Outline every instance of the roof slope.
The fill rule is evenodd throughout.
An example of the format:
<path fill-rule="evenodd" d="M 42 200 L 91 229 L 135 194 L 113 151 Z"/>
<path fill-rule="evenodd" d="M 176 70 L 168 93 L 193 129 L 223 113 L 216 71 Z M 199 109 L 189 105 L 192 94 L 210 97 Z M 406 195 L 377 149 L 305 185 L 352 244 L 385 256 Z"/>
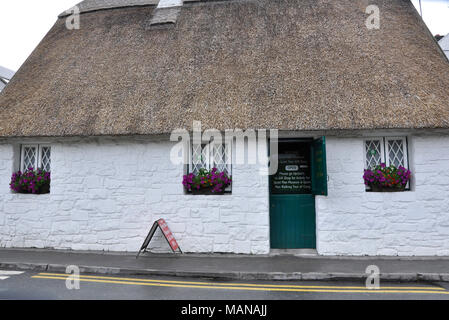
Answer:
<path fill-rule="evenodd" d="M 176 128 L 191 128 L 193 120 L 202 121 L 203 128 L 276 128 L 288 130 L 393 128 L 449 128 L 449 65 L 409 0 L 236 0 L 231 1 L 190 3 L 183 6 L 176 24 L 168 28 L 147 28 L 155 6 L 101 10 L 81 14 L 81 30 L 66 30 L 64 19 L 60 19 L 35 50 L 0 96 L 0 136 L 126 135 L 167 133 Z M 381 30 L 367 30 L 365 8 L 372 3 L 379 5 L 381 16 Z"/>

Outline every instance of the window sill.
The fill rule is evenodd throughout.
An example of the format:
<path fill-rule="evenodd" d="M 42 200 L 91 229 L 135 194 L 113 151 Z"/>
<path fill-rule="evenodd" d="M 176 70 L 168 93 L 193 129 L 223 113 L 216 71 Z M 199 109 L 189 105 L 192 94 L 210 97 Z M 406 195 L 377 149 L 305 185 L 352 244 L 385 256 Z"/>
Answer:
<path fill-rule="evenodd" d="M 231 195 L 232 193 L 232 191 L 226 191 L 217 193 L 213 193 L 213 192 L 208 191 L 206 192 L 185 192 L 186 195 L 194 195 L 192 196 L 205 195 L 210 196 L 217 195 L 221 196 L 224 195 Z"/>
<path fill-rule="evenodd" d="M 382 189 L 375 190 L 369 189 L 365 189 L 365 192 L 374 193 L 395 193 L 408 192 L 412 190 L 410 188 L 406 188 L 404 189 Z"/>

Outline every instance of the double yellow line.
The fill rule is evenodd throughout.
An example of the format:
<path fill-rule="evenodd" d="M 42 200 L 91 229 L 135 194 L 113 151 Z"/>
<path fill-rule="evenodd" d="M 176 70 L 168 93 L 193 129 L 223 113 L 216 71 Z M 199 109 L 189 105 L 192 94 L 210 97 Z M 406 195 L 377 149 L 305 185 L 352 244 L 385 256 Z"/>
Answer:
<path fill-rule="evenodd" d="M 444 288 L 429 286 L 388 286 L 377 289 L 368 289 L 363 286 L 335 286 L 301 285 L 256 284 L 248 283 L 226 283 L 208 282 L 186 281 L 180 281 L 153 279 L 125 278 L 120 277 L 98 276 L 80 275 L 79 280 L 85 282 L 130 285 L 168 287 L 206 289 L 236 290 L 263 291 L 299 292 L 332 293 L 410 293 L 433 294 L 449 294 Z M 58 273 L 41 273 L 31 277 L 38 279 L 48 279 L 65 280 L 71 275 Z"/>

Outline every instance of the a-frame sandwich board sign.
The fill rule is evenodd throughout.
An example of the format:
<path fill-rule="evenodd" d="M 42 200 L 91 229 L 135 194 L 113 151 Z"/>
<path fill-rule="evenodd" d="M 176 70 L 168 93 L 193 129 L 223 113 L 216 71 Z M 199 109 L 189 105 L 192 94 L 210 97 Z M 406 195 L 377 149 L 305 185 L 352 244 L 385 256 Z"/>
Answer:
<path fill-rule="evenodd" d="M 156 221 L 155 221 L 152 226 L 139 251 L 136 257 L 137 258 L 138 258 L 141 252 L 146 252 L 146 250 L 149 244 L 157 229 L 158 228 L 160 228 L 164 236 L 173 252 L 176 253 L 177 249 L 181 254 L 182 252 L 176 240 L 173 235 L 164 219 L 160 219 Z"/>

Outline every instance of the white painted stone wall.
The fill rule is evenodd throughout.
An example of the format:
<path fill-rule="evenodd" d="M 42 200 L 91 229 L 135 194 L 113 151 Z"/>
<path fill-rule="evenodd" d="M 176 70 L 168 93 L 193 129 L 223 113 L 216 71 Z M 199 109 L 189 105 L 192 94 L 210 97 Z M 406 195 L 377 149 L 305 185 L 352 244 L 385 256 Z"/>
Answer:
<path fill-rule="evenodd" d="M 73 141 L 63 140 L 51 142 L 52 177 L 50 194 L 42 195 L 18 194 L 11 193 L 9 189 L 10 178 L 17 159 L 12 145 L 7 141 L 0 144 L 0 247 L 32 247 L 83 250 L 138 251 L 153 222 L 164 217 L 184 252 L 227 252 L 259 254 L 268 253 L 269 247 L 268 178 L 257 174 L 258 168 L 253 165 L 234 165 L 232 194 L 208 196 L 184 194 L 182 183 L 183 167 L 171 164 L 169 156 L 173 144 L 167 138 L 153 141 L 129 138 L 110 138 Z M 170 250 L 160 233 L 150 247 L 159 252 Z"/>
<path fill-rule="evenodd" d="M 147 138 L 102 138 L 102 139 L 50 141 L 52 146 L 52 173 L 51 194 L 43 195 L 12 194 L 9 189 L 10 176 L 17 161 L 17 153 L 10 141 L 0 142 L 0 247 L 29 247 L 86 250 L 135 251 L 139 248 L 153 221 L 159 218 L 165 218 L 183 250 L 187 252 L 227 252 L 261 254 L 269 252 L 268 178 L 257 174 L 258 168 L 253 165 L 234 165 L 232 195 L 196 196 L 184 194 L 181 183 L 183 168 L 170 163 L 169 154 L 172 145 L 167 138 L 158 140 Z M 449 255 L 449 135 L 409 135 L 409 159 L 413 176 L 412 191 L 396 193 L 367 193 L 363 184 L 364 144 L 362 137 L 327 137 L 327 153 L 329 181 L 329 196 L 317 198 L 317 252 L 322 255 Z M 152 244 L 152 249 L 159 251 L 169 250 L 165 240 L 159 236 Z"/>
<path fill-rule="evenodd" d="M 412 190 L 407 192 L 389 193 L 381 193 L 365 192 L 362 177 L 364 166 L 364 146 L 362 138 L 347 138 L 327 137 L 327 150 L 329 185 L 329 197 L 317 197 L 317 251 L 323 255 L 398 255 L 402 256 L 421 255 L 449 255 L 449 136 L 445 135 L 422 136 L 409 135 L 409 159 L 413 176 Z"/>

